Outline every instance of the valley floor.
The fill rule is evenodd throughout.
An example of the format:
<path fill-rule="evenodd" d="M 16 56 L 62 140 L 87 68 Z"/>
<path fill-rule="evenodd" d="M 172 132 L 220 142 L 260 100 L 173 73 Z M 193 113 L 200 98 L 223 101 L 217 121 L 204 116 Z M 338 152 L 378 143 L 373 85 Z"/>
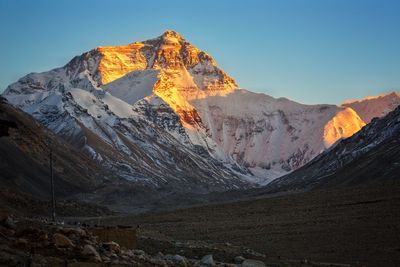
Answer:
<path fill-rule="evenodd" d="M 290 260 L 301 260 L 350 264 L 354 266 L 400 266 L 400 184 L 390 184 L 358 187 L 338 190 L 291 194 L 284 196 L 269 198 L 262 196 L 257 199 L 233 203 L 190 208 L 169 212 L 139 215 L 105 219 L 101 223 L 108 224 L 139 225 L 143 232 L 166 236 L 174 240 L 185 242 L 191 240 L 204 241 L 210 244 L 224 244 L 228 242 L 234 246 L 247 247 L 266 255 L 269 262 L 278 262 Z"/>

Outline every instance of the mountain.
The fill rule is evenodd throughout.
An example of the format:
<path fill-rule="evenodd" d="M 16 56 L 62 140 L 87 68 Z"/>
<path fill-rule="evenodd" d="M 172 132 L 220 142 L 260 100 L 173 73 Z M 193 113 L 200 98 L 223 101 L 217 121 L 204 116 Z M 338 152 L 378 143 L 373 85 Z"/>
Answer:
<path fill-rule="evenodd" d="M 108 76 L 104 74 L 100 74 L 108 65 L 100 61 L 100 52 L 107 48 L 99 48 L 75 58 L 64 67 L 40 74 L 34 73 L 27 75 L 16 83 L 9 86 L 3 95 L 11 103 L 21 108 L 54 132 L 117 175 L 133 182 L 158 187 L 171 187 L 177 190 L 202 192 L 223 190 L 231 188 L 245 187 L 249 186 L 247 182 L 239 178 L 235 171 L 224 167 L 220 162 L 207 155 L 203 148 L 192 144 L 181 124 L 178 116 L 167 103 L 155 95 L 137 102 L 135 107 L 113 96 L 98 86 L 117 75 L 112 69 L 107 72 Z M 154 64 L 161 64 L 161 61 L 154 60 Z M 155 40 L 150 43 L 159 41 Z"/>
<path fill-rule="evenodd" d="M 365 123 L 369 123 L 373 118 L 377 117 L 381 117 L 385 115 L 396 108 L 396 107 L 400 105 L 400 94 L 395 92 L 391 92 L 391 93 L 379 95 L 380 96 L 371 96 L 358 100 L 350 100 L 343 103 L 342 106 L 351 108 L 357 112 L 360 117 Z"/>
<path fill-rule="evenodd" d="M 48 211 L 48 201 L 50 197 L 50 177 L 49 156 L 51 150 L 53 157 L 53 168 L 58 215 L 70 215 L 79 216 L 108 214 L 105 205 L 113 210 L 127 212 L 138 212 L 147 210 L 154 207 L 155 203 L 163 202 L 180 189 L 165 185 L 162 189 L 145 184 L 135 183 L 119 176 L 117 172 L 101 162 L 93 160 L 90 154 L 82 153 L 82 151 L 45 127 L 30 115 L 11 105 L 4 98 L 0 98 L 0 203 L 4 204 L 0 210 L 4 211 L 35 215 L 45 215 Z M 167 205 L 178 205 L 182 198 L 172 199 L 163 208 L 171 208 Z"/>
<path fill-rule="evenodd" d="M 0 169 L 0 186 L 19 189 L 19 191 L 28 193 L 37 197 L 49 197 L 49 156 L 51 150 L 54 156 L 54 178 L 58 186 L 56 194 L 61 197 L 66 197 L 70 195 L 92 191 L 97 187 L 106 181 L 109 174 L 106 170 L 98 167 L 90 158 L 86 157 L 76 149 L 63 140 L 59 138 L 36 121 L 31 116 L 12 106 L 3 99 L 0 100 L 0 123 L 2 131 L 0 139 L 0 156 L 1 160 Z"/>
<path fill-rule="evenodd" d="M 374 119 L 360 131 L 351 137 L 341 141 L 329 149 L 301 168 L 270 183 L 263 191 L 267 192 L 298 191 L 318 189 L 330 189 L 338 187 L 361 185 L 372 183 L 377 183 L 399 181 L 400 165 L 400 105 L 394 110 L 383 117 Z"/>
<path fill-rule="evenodd" d="M 247 188 L 259 184 L 266 184 L 275 178 L 301 167 L 340 139 L 348 137 L 361 129 L 366 124 L 352 108 L 333 105 L 305 105 L 283 98 L 276 99 L 263 94 L 258 94 L 239 88 L 235 81 L 219 68 L 211 56 L 195 47 L 174 31 L 167 31 L 159 37 L 122 46 L 99 47 L 74 58 L 63 67 L 42 73 L 31 73 L 9 86 L 3 94 L 8 101 L 31 115 L 45 126 L 114 174 L 133 183 L 156 188 L 168 188 L 172 191 L 204 193 L 239 188 Z"/>

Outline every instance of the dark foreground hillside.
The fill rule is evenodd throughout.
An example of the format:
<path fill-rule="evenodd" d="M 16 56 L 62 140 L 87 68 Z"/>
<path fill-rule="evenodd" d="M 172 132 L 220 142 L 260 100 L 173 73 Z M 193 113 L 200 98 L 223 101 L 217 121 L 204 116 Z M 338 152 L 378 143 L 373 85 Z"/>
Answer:
<path fill-rule="evenodd" d="M 145 231 L 156 232 L 170 237 L 176 240 L 201 240 L 211 243 L 223 243 L 228 242 L 234 245 L 245 246 L 266 254 L 270 262 L 278 262 L 284 259 L 298 260 L 305 259 L 309 261 L 330 262 L 364 266 L 400 266 L 400 183 L 390 183 L 364 187 L 347 188 L 342 190 L 309 192 L 271 198 L 266 198 L 227 204 L 191 208 L 165 213 L 142 215 L 104 220 L 104 223 L 112 223 L 138 225 Z"/>

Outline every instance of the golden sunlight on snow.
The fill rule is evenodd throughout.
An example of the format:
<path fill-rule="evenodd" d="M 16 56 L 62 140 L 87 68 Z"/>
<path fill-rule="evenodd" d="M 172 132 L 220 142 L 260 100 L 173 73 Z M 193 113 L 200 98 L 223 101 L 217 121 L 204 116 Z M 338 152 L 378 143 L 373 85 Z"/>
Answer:
<path fill-rule="evenodd" d="M 179 116 L 182 123 L 186 128 L 194 126 L 196 124 L 200 123 L 200 117 L 195 109 L 190 102 L 194 100 L 203 99 L 212 96 L 226 96 L 235 90 L 235 87 L 231 86 L 227 86 L 210 82 L 210 86 L 203 90 L 199 89 L 198 85 L 194 81 L 193 77 L 189 73 L 186 68 L 182 67 L 183 68 L 172 70 L 161 70 L 158 76 L 159 80 L 154 86 L 153 92 L 167 103 Z M 210 89 L 214 85 L 215 90 Z"/>
<path fill-rule="evenodd" d="M 324 143 L 326 147 L 330 146 L 340 139 L 349 137 L 360 130 L 365 124 L 365 123 L 357 114 L 352 108 L 347 108 L 340 111 L 325 125 L 324 130 Z"/>
<path fill-rule="evenodd" d="M 346 104 L 352 104 L 352 103 L 365 101 L 372 100 L 384 97 L 388 95 L 390 95 L 387 93 L 383 93 L 375 96 L 367 96 L 360 99 L 352 100 L 347 100 L 343 102 L 344 106 Z M 398 95 L 396 96 L 400 97 L 400 94 L 396 92 L 392 92 L 391 94 Z"/>
<path fill-rule="evenodd" d="M 132 71 L 150 69 L 159 70 L 158 79 L 153 88 L 153 92 L 171 106 L 176 111 L 184 125 L 189 127 L 200 121 L 196 109 L 190 103 L 190 101 L 205 98 L 211 96 L 224 96 L 232 92 L 238 87 L 234 80 L 219 68 L 211 56 L 193 46 L 175 31 L 166 31 L 163 35 L 158 38 L 142 42 L 138 42 L 123 46 L 98 47 L 101 57 L 98 68 L 101 78 L 101 83 L 104 85 L 122 77 Z"/>
<path fill-rule="evenodd" d="M 106 84 L 120 78 L 130 72 L 137 70 L 143 70 L 147 67 L 147 63 L 146 59 L 140 51 L 140 49 L 145 45 L 142 43 L 135 43 L 124 46 L 119 46 L 99 47 L 98 50 L 101 53 L 102 57 L 99 63 L 99 67 L 98 68 L 101 75 L 101 80 L 102 84 Z"/>

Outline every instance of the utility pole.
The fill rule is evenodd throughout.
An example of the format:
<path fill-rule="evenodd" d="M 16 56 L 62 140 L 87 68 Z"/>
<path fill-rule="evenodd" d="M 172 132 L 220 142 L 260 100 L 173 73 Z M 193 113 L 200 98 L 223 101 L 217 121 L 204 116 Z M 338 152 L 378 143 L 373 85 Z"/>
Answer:
<path fill-rule="evenodd" d="M 54 184 L 53 167 L 53 159 L 52 148 L 50 148 L 50 173 L 51 191 L 51 206 L 52 210 L 51 213 L 52 221 L 55 222 L 55 215 L 56 217 L 55 210 L 55 199 Z"/>

